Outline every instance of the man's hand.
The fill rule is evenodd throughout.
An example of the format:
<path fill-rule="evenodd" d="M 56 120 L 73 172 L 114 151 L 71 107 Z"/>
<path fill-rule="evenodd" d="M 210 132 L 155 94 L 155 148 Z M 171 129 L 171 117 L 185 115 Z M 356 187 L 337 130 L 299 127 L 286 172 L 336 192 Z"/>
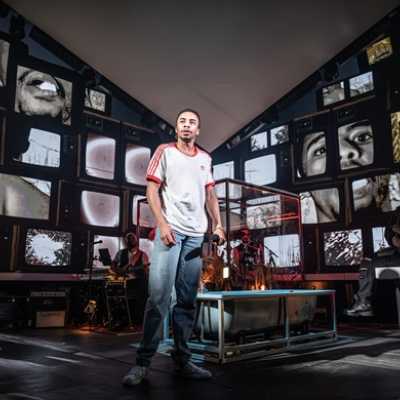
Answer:
<path fill-rule="evenodd" d="M 218 236 L 219 238 L 218 245 L 223 245 L 226 240 L 226 236 L 223 227 L 217 225 L 213 232 L 213 234 Z"/>
<path fill-rule="evenodd" d="M 159 226 L 160 232 L 160 237 L 163 243 L 167 246 L 172 246 L 176 244 L 175 234 L 174 233 L 171 228 L 168 224 L 163 224 Z"/>

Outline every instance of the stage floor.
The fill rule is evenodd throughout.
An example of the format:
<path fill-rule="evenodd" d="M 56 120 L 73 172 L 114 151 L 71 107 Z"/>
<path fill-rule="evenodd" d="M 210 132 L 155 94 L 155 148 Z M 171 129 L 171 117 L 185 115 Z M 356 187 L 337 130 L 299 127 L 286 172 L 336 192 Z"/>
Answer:
<path fill-rule="evenodd" d="M 159 400 L 180 399 L 184 400 L 239 399 L 294 399 L 298 400 L 343 399 L 400 399 L 400 331 L 394 327 L 371 325 L 346 325 L 338 326 L 340 340 L 332 345 L 310 351 L 286 353 L 264 359 L 259 359 L 223 365 L 206 364 L 215 376 L 212 380 L 203 382 L 186 381 L 174 376 L 171 358 L 162 354 L 156 355 L 147 381 L 135 388 L 124 388 L 120 383 L 121 378 L 133 364 L 135 350 L 130 344 L 140 338 L 139 334 L 116 335 L 68 329 L 37 329 L 0 332 L 0 400 L 28 399 L 45 400 L 101 400 L 144 399 Z"/>

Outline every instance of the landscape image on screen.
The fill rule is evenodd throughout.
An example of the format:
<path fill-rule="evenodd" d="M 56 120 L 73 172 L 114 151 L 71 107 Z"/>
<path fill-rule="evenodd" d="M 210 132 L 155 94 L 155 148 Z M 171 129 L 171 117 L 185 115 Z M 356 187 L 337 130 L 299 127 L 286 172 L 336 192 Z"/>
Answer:
<path fill-rule="evenodd" d="M 281 225 L 280 214 L 281 216 L 281 206 L 280 195 L 275 195 L 277 196 L 272 196 L 248 200 L 247 203 L 249 205 L 246 209 L 246 223 L 249 229 L 260 229 L 274 227 Z"/>
<path fill-rule="evenodd" d="M 0 173 L 0 215 L 12 217 L 45 220 L 49 220 L 50 204 L 50 198 L 52 182 L 39 179 Z"/>
<path fill-rule="evenodd" d="M 287 234 L 289 235 L 269 236 L 264 238 L 264 259 L 265 265 L 272 267 L 294 267 L 300 265 L 300 242 L 298 234 Z"/>
<path fill-rule="evenodd" d="M 345 99 L 345 88 L 344 81 L 339 82 L 326 87 L 322 89 L 322 93 L 323 105 L 326 106 L 342 101 Z"/>
<path fill-rule="evenodd" d="M 81 193 L 80 211 L 81 215 L 81 222 L 88 225 L 107 227 L 118 227 L 120 222 L 119 220 L 120 216 L 120 196 L 109 194 L 85 190 L 84 190 Z"/>
<path fill-rule="evenodd" d="M 116 142 L 115 139 L 105 136 L 89 133 L 87 137 L 86 148 L 85 167 L 85 171 L 88 176 L 110 180 L 114 179 L 115 173 Z"/>
<path fill-rule="evenodd" d="M 325 265 L 330 266 L 344 266 L 359 265 L 363 257 L 363 245 L 361 228 L 354 230 L 348 230 L 331 232 L 327 232 L 323 234 L 324 246 L 324 253 Z"/>
<path fill-rule="evenodd" d="M 53 118 L 58 118 L 64 125 L 71 125 L 72 95 L 72 83 L 54 76 L 22 66 L 18 66 L 17 73 L 17 77 L 15 101 L 15 112 L 31 116 L 49 116 Z"/>
<path fill-rule="evenodd" d="M 386 37 L 370 46 L 367 50 L 367 56 L 369 65 L 372 65 L 392 55 L 393 54 L 393 50 L 390 37 Z"/>
<path fill-rule="evenodd" d="M 61 139 L 59 134 L 54 133 L 38 129 L 32 128 L 31 127 L 28 139 L 28 148 L 16 158 L 13 160 L 28 164 L 29 164 L 53 168 L 58 168 L 60 165 L 60 157 Z"/>
<path fill-rule="evenodd" d="M 148 204 L 141 201 L 140 206 L 140 227 L 153 228 L 156 226 L 156 222 L 152 212 Z M 145 196 L 135 195 L 132 202 L 132 221 L 133 225 L 137 225 L 137 219 L 138 201 L 145 198 Z"/>
<path fill-rule="evenodd" d="M 276 158 L 275 154 L 271 154 L 252 159 L 246 160 L 244 164 L 245 174 L 245 182 L 257 185 L 266 185 L 274 183 L 277 179 Z"/>
<path fill-rule="evenodd" d="M 250 138 L 250 149 L 252 152 L 257 151 L 268 148 L 267 137 L 267 131 L 265 131 L 252 135 Z"/>
<path fill-rule="evenodd" d="M 400 204 L 400 173 L 395 173 L 354 180 L 352 183 L 352 193 L 354 210 L 357 211 L 368 208 L 370 210 L 374 209 L 380 212 L 390 212 L 395 210 Z"/>
<path fill-rule="evenodd" d="M 125 175 L 126 181 L 133 184 L 145 186 L 146 184 L 146 174 L 148 166 L 150 159 L 151 152 L 149 148 L 128 143 L 126 148 L 125 163 Z"/>
<path fill-rule="evenodd" d="M 369 92 L 374 90 L 374 85 L 373 76 L 372 72 L 369 72 L 362 74 L 352 78 L 349 80 L 350 92 L 350 97 L 355 97 Z"/>
<path fill-rule="evenodd" d="M 329 188 L 327 189 L 323 189 L 300 193 L 301 206 L 302 222 L 304 224 L 311 224 L 335 222 L 338 221 L 340 210 L 340 203 L 339 192 L 337 188 Z"/>
<path fill-rule="evenodd" d="M 396 163 L 400 162 L 400 112 L 396 112 L 391 114 L 391 123 L 392 141 L 393 157 L 393 161 Z"/>
<path fill-rule="evenodd" d="M 6 85 L 8 61 L 9 55 L 9 50 L 10 46 L 9 42 L 0 39 L 0 87 L 5 87 Z"/>
<path fill-rule="evenodd" d="M 102 92 L 92 89 L 85 89 L 85 99 L 84 103 L 85 107 L 89 108 L 96 111 L 105 112 L 106 110 L 106 94 Z"/>
<path fill-rule="evenodd" d="M 287 125 L 284 125 L 277 127 L 270 130 L 270 134 L 271 146 L 277 145 L 288 142 L 289 140 L 289 126 Z"/>
<path fill-rule="evenodd" d="M 71 263 L 72 239 L 72 234 L 68 232 L 56 231 L 41 229 L 28 229 L 26 236 L 25 255 L 25 263 L 29 265 L 35 265 L 55 267 L 69 266 Z"/>
<path fill-rule="evenodd" d="M 390 247 L 384 236 L 385 228 L 385 227 L 381 226 L 383 227 L 376 227 L 372 228 L 373 245 L 373 249 L 374 253 L 375 253 L 379 251 Z"/>

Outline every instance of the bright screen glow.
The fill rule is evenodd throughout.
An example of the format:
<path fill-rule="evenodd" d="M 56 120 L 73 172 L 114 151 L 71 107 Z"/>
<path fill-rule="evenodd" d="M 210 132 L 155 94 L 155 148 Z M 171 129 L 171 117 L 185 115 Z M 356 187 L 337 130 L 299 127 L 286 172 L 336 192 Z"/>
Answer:
<path fill-rule="evenodd" d="M 340 203 L 339 192 L 337 188 L 331 188 L 327 189 L 324 189 L 300 193 L 302 221 L 303 224 L 312 224 L 334 222 L 338 221 L 340 212 Z"/>
<path fill-rule="evenodd" d="M 289 140 L 289 126 L 287 125 L 284 125 L 271 129 L 270 133 L 271 141 L 271 146 L 277 145 L 288 142 Z"/>
<path fill-rule="evenodd" d="M 363 248 L 362 233 L 360 229 L 355 230 L 350 230 L 330 232 L 324 233 L 324 253 L 325 265 L 330 266 L 342 266 L 359 265 L 363 257 Z"/>
<path fill-rule="evenodd" d="M 100 135 L 90 133 L 87 138 L 86 151 L 86 166 L 85 170 L 87 175 L 99 178 L 111 180 L 114 179 L 115 171 L 116 140 L 112 138 Z"/>
<path fill-rule="evenodd" d="M 112 236 L 98 235 L 94 235 L 94 242 L 102 240 L 102 243 L 97 245 L 93 246 L 93 260 L 95 265 L 100 266 L 104 265 L 100 261 L 99 249 L 107 248 L 110 254 L 111 260 L 113 260 L 117 252 L 124 247 L 123 239 L 118 237 Z"/>
<path fill-rule="evenodd" d="M 390 247 L 386 240 L 384 235 L 385 229 L 385 227 L 374 227 L 373 229 L 372 227 L 373 245 L 374 253 L 375 253 L 386 248 Z"/>
<path fill-rule="evenodd" d="M 369 72 L 362 74 L 352 78 L 349 80 L 350 90 L 350 97 L 353 97 L 361 95 L 369 92 L 373 90 L 374 90 L 374 85 L 373 76 L 372 72 Z"/>
<path fill-rule="evenodd" d="M 344 100 L 345 98 L 345 94 L 344 81 L 342 81 L 326 87 L 322 89 L 323 103 L 324 107 L 325 106 L 339 102 Z"/>
<path fill-rule="evenodd" d="M 115 195 L 83 190 L 81 194 L 81 222 L 89 225 L 107 227 L 119 227 L 120 205 L 120 196 Z"/>
<path fill-rule="evenodd" d="M 270 236 L 264 238 L 264 257 L 265 265 L 273 267 L 291 267 L 298 266 L 301 260 L 300 255 L 300 246 L 299 235 L 295 234 L 288 234 L 290 235 Z"/>
<path fill-rule="evenodd" d="M 277 196 L 272 196 L 254 199 L 248 201 L 247 204 L 252 204 L 246 208 L 246 223 L 249 229 L 260 229 L 273 227 L 281 225 L 280 217 L 281 213 L 281 208 L 280 195 L 275 195 Z"/>
<path fill-rule="evenodd" d="M 23 218 L 45 220 L 49 220 L 50 202 L 50 197 L 52 182 L 38 179 L 0 173 L 0 215 Z"/>
<path fill-rule="evenodd" d="M 150 162 L 150 156 L 151 152 L 149 148 L 145 147 L 139 146 L 129 143 L 126 148 L 125 163 L 125 175 L 126 181 L 133 184 L 145 186 L 146 184 L 146 174 L 149 162 Z"/>
<path fill-rule="evenodd" d="M 150 228 L 154 228 L 156 226 L 156 222 L 154 217 L 148 204 L 141 201 L 140 206 L 140 224 L 138 224 L 142 227 Z M 137 225 L 137 213 L 138 201 L 145 198 L 145 196 L 135 195 L 134 197 L 133 195 L 132 213 L 133 225 Z"/>
<path fill-rule="evenodd" d="M 92 89 L 85 89 L 85 107 L 92 109 L 96 111 L 105 112 L 106 110 L 106 94 L 102 92 Z"/>
<path fill-rule="evenodd" d="M 273 153 L 265 156 L 259 157 L 245 161 L 244 165 L 245 171 L 245 181 L 257 185 L 267 185 L 276 182 L 277 176 L 276 161 L 276 157 Z"/>
<path fill-rule="evenodd" d="M 267 131 L 265 131 L 252 135 L 250 138 L 250 149 L 252 152 L 257 151 L 264 149 L 268 147 L 267 138 Z"/>
<path fill-rule="evenodd" d="M 369 65 L 372 65 L 392 55 L 393 54 L 393 50 L 390 37 L 386 37 L 370 46 L 367 50 L 367 56 Z"/>
<path fill-rule="evenodd" d="M 42 229 L 28 229 L 26 237 L 25 256 L 25 263 L 29 265 L 51 266 L 52 267 L 67 266 L 71 265 L 72 234 L 67 232 L 46 230 Z"/>

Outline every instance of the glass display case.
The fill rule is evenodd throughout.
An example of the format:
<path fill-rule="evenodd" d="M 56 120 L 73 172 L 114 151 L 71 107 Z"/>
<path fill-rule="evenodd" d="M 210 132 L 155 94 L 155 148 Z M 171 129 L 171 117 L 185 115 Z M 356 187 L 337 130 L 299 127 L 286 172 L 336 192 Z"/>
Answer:
<path fill-rule="evenodd" d="M 300 199 L 298 195 L 278 189 L 250 184 L 242 181 L 230 179 L 224 179 L 216 182 L 215 190 L 219 203 L 222 221 L 226 234 L 227 242 L 223 245 L 218 247 L 213 255 L 223 262 L 224 268 L 224 289 L 264 289 L 271 285 L 271 273 L 290 273 L 302 271 L 302 230 L 300 208 Z"/>

